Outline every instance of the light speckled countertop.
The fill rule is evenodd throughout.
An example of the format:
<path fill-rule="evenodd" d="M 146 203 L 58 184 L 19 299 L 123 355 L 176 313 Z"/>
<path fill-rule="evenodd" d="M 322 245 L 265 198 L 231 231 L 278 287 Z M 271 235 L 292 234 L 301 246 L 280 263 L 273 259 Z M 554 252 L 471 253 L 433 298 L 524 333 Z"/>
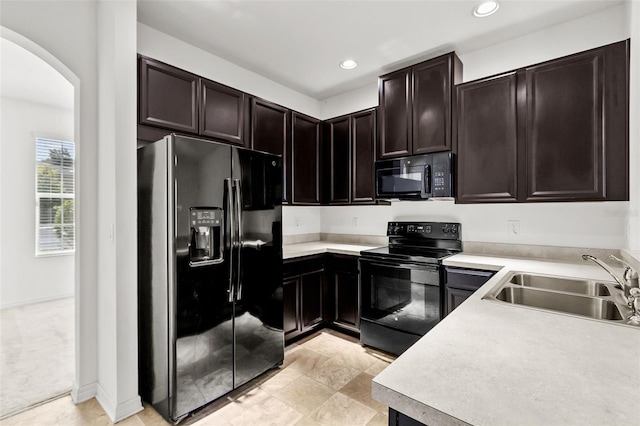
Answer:
<path fill-rule="evenodd" d="M 518 271 L 611 281 L 609 275 L 599 267 L 590 264 L 459 254 L 446 259 L 444 264 L 451 266 L 498 270 L 495 276 L 374 379 L 372 383 L 373 398 L 426 424 L 433 425 L 553 425 L 640 424 L 640 328 L 605 323 L 590 319 L 565 315 L 480 299 L 513 271 Z"/>
<path fill-rule="evenodd" d="M 352 244 L 328 241 L 315 241 L 295 244 L 283 245 L 283 259 L 287 259 L 323 253 L 333 253 L 359 256 L 360 251 L 380 247 L 380 245 L 372 245 Z"/>

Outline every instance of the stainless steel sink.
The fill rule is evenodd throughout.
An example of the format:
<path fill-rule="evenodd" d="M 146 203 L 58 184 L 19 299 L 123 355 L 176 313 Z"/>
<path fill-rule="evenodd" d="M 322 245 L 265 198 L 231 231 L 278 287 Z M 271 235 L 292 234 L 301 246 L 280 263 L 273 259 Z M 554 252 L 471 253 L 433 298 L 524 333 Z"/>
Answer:
<path fill-rule="evenodd" d="M 529 287 L 543 289 L 567 292 L 593 296 L 610 296 L 610 292 L 606 284 L 601 282 L 564 278 L 550 276 L 519 273 L 514 275 L 508 282 L 525 287 Z"/>
<path fill-rule="evenodd" d="M 623 316 L 613 302 L 600 298 L 582 296 L 574 294 L 558 293 L 550 291 L 541 290 L 519 287 L 513 287 L 509 286 L 504 288 L 496 295 L 496 299 L 510 303 L 529 306 L 544 309 L 584 316 L 595 319 L 608 320 L 624 320 Z"/>
<path fill-rule="evenodd" d="M 638 326 L 639 324 L 627 320 L 632 310 L 627 306 L 622 290 L 618 289 L 615 282 L 610 282 L 517 272 L 508 276 L 485 295 L 483 299 L 535 309 L 540 309 L 570 315 L 575 315 L 611 323 Z"/>

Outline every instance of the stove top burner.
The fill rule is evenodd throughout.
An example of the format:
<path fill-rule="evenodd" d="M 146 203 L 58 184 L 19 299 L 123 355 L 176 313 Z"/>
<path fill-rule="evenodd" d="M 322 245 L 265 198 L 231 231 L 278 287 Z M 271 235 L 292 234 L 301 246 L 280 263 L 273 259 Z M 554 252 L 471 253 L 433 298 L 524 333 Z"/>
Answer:
<path fill-rule="evenodd" d="M 382 259 L 406 261 L 425 263 L 436 264 L 440 263 L 441 260 L 456 253 L 456 251 L 424 249 L 413 247 L 396 247 L 387 246 L 378 248 L 366 250 L 361 252 L 361 256 L 366 257 Z"/>
<path fill-rule="evenodd" d="M 362 251 L 361 256 L 387 260 L 408 261 L 433 264 L 439 264 L 445 258 L 462 251 L 462 243 L 460 239 L 461 224 L 457 223 L 425 222 L 389 222 L 386 233 L 389 237 L 389 246 Z"/>

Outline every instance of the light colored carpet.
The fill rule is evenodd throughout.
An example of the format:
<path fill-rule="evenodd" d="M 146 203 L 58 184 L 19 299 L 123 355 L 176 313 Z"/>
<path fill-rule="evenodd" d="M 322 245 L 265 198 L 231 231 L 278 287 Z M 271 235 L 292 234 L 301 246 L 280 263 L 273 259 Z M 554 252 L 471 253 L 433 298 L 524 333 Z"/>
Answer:
<path fill-rule="evenodd" d="M 74 297 L 0 310 L 1 329 L 0 342 L 0 419 L 10 415 L 70 391 L 72 386 L 74 375 Z"/>

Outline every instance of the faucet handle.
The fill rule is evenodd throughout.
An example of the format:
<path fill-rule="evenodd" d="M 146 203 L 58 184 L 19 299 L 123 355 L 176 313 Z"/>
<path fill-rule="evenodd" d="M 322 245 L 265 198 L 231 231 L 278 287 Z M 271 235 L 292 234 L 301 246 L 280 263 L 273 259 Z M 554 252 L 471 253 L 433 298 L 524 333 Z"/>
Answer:
<path fill-rule="evenodd" d="M 613 255 L 609 255 L 609 258 L 617 261 L 625 266 L 624 274 L 624 278 L 627 282 L 627 285 L 630 285 L 632 287 L 638 287 L 638 280 L 639 278 L 638 273 L 633 267 L 623 260 Z"/>

